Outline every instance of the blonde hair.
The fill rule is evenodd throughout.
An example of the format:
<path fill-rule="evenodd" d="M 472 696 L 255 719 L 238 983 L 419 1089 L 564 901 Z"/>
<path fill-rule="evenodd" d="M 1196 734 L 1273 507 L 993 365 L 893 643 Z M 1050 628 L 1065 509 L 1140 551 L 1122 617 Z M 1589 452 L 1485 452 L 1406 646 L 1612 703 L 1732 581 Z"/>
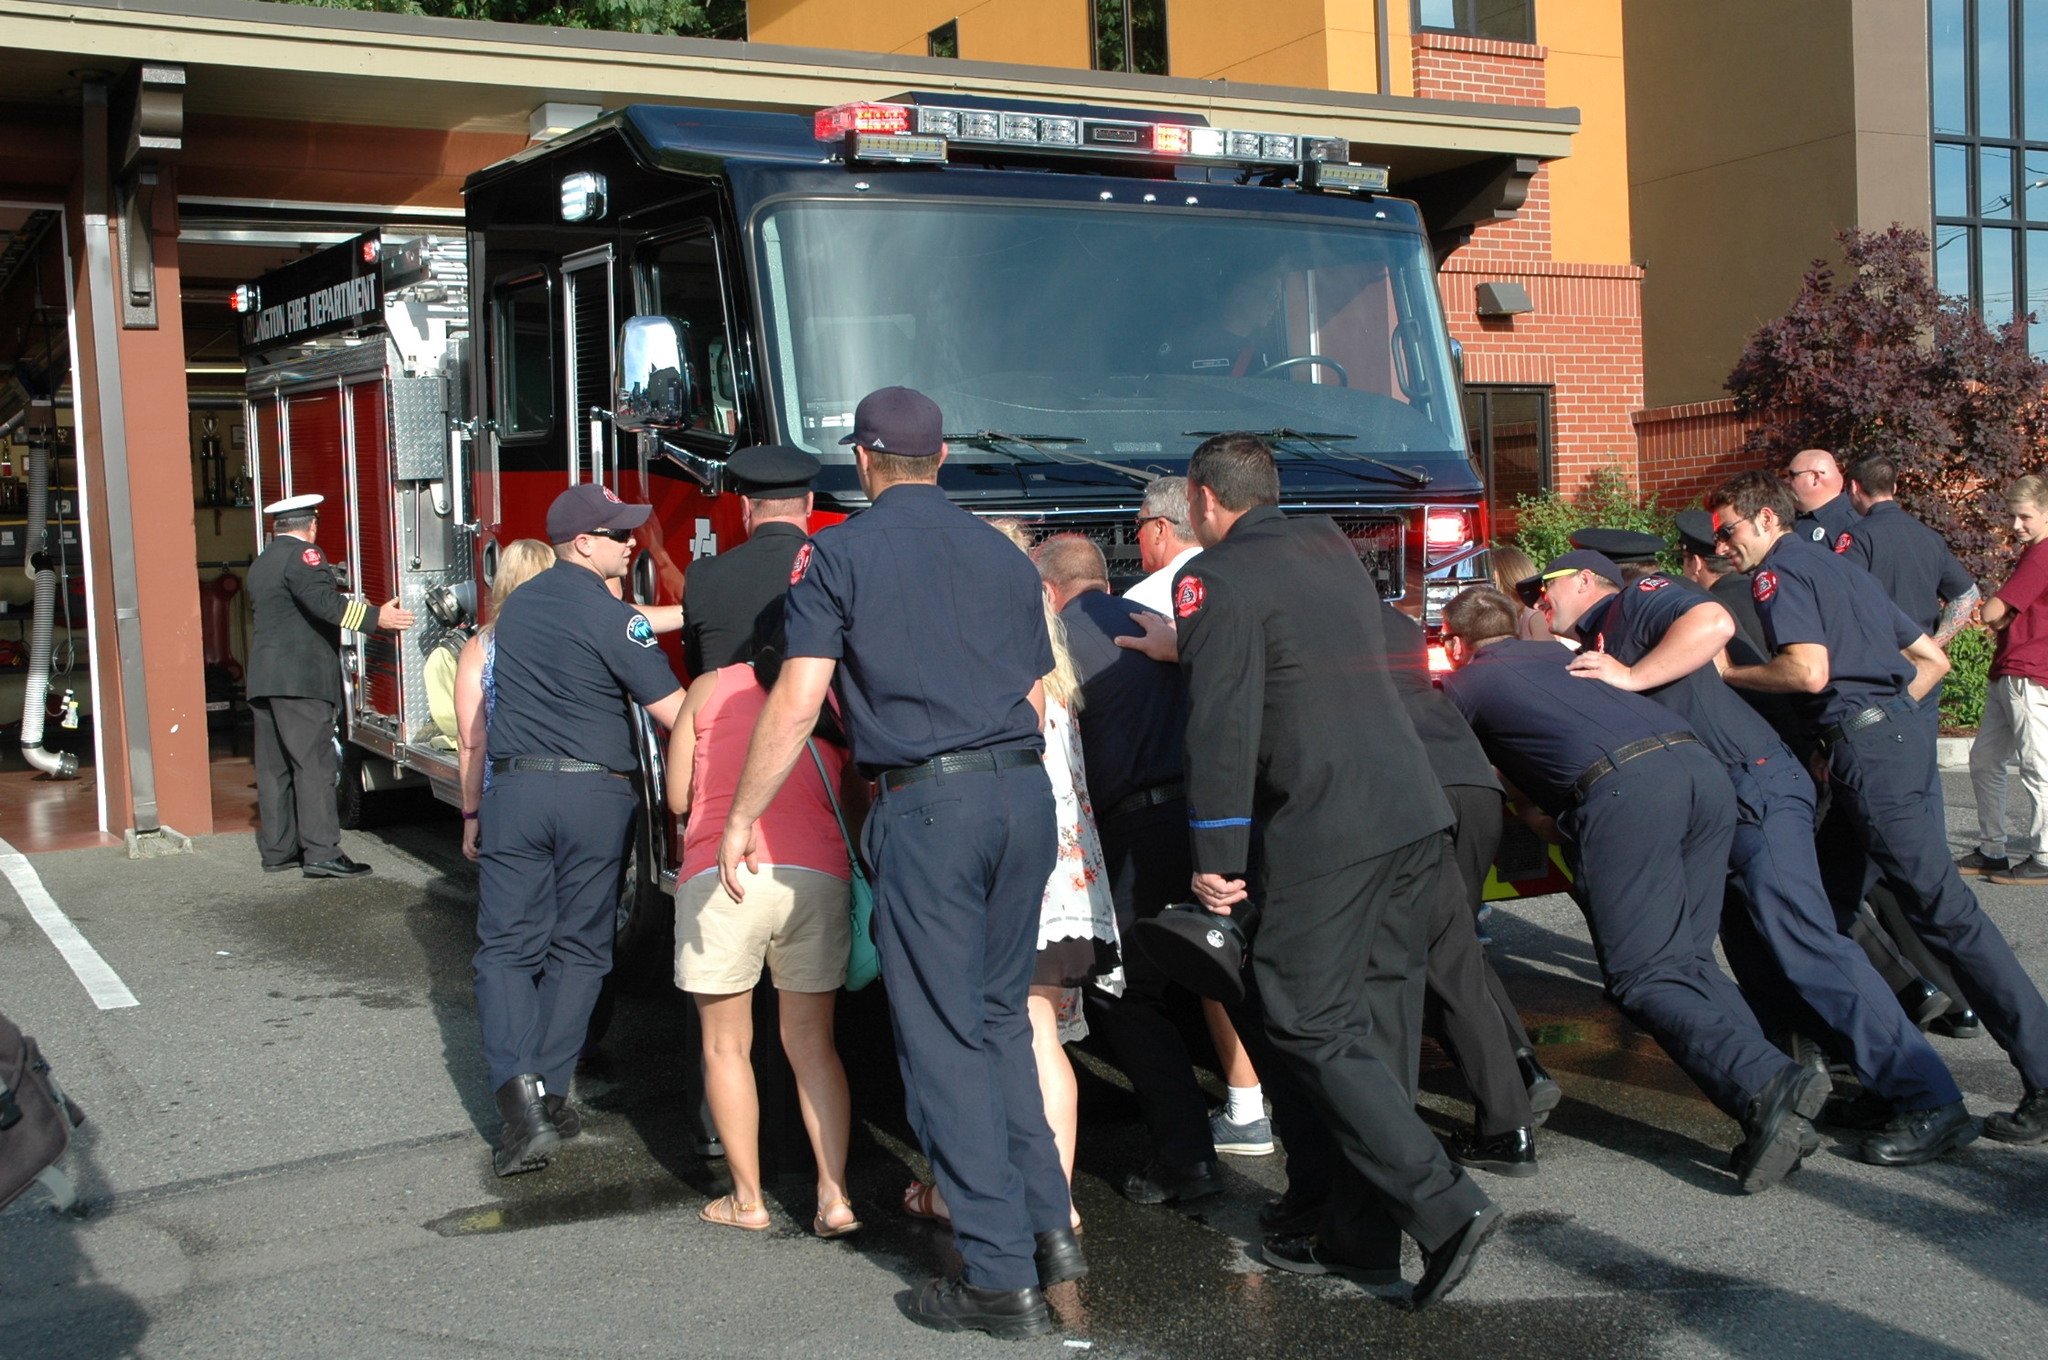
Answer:
<path fill-rule="evenodd" d="M 2029 504 L 2039 509 L 2048 509 L 2048 478 L 2030 473 L 2015 480 L 2008 489 L 2006 497 L 2009 504 Z"/>
<path fill-rule="evenodd" d="M 501 551 L 489 595 L 490 621 L 484 626 L 484 632 L 492 629 L 506 600 L 515 589 L 554 565 L 557 557 L 552 546 L 534 539 L 519 539 L 508 545 Z"/>
<path fill-rule="evenodd" d="M 1082 704 L 1079 676 L 1068 645 L 1065 625 L 1048 594 L 1041 585 L 1040 592 L 1044 618 L 1054 659 L 1054 668 L 1042 678 L 1047 697 L 1058 702 L 1071 713 L 1078 714 Z M 1014 517 L 996 517 L 987 521 L 1029 557 L 1033 546 L 1030 533 L 1024 520 Z"/>
<path fill-rule="evenodd" d="M 1519 548 L 1507 545 L 1499 545 L 1489 549 L 1493 583 L 1498 589 L 1511 597 L 1515 596 L 1517 582 L 1537 574 L 1538 568 L 1531 558 Z"/>
<path fill-rule="evenodd" d="M 1023 519 L 1010 516 L 989 518 L 986 522 L 1019 548 L 1029 554 L 1034 545 L 1031 533 Z"/>

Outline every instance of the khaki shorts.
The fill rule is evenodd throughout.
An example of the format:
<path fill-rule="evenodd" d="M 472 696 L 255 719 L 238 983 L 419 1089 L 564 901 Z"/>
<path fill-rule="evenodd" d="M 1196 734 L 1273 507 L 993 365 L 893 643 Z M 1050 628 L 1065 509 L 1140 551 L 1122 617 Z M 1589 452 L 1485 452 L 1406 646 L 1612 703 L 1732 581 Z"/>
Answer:
<path fill-rule="evenodd" d="M 676 896 L 675 982 L 679 989 L 697 994 L 728 994 L 749 991 L 760 981 L 764 960 L 778 989 L 811 993 L 835 991 L 845 982 L 850 944 L 849 883 L 829 874 L 807 869 L 769 865 L 756 872 L 740 869 L 746 880 L 746 900 L 736 903 L 727 894 L 715 869 L 696 875 L 682 885 Z"/>

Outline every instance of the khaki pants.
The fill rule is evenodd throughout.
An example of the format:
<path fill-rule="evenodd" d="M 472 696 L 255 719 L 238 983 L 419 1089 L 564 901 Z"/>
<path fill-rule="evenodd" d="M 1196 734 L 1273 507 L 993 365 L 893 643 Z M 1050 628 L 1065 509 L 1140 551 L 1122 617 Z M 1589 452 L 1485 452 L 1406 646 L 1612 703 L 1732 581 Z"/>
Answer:
<path fill-rule="evenodd" d="M 2007 857 L 2006 809 L 2007 763 L 2017 758 L 2020 781 L 2032 801 L 2032 810 L 2022 846 L 2048 864 L 2048 685 L 2025 677 L 2007 676 L 1990 679 L 1980 729 L 1971 751 L 1970 768 L 1978 811 L 1980 854 L 1992 859 Z"/>

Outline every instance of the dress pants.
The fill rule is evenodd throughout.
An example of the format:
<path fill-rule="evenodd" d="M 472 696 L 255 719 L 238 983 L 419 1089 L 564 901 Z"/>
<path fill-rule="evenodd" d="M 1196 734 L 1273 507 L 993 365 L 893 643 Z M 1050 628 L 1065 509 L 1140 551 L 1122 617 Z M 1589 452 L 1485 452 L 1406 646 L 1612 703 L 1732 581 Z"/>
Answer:
<path fill-rule="evenodd" d="M 1904 1111 L 1937 1108 L 1961 1099 L 1960 1091 L 1937 1054 L 1905 1015 L 1860 948 L 1837 928 L 1813 849 L 1813 783 L 1789 751 L 1781 750 L 1758 762 L 1727 767 L 1737 798 L 1737 818 L 1721 932 L 1731 967 L 1757 1014 L 1781 1033 L 1791 1030 L 1833 1039 L 1866 1087 Z M 1809 1013 L 1819 1023 L 1820 1032 L 1801 1020 Z"/>
<path fill-rule="evenodd" d="M 518 771 L 492 775 L 480 808 L 478 948 L 473 965 L 484 1056 L 493 1090 L 519 1074 L 538 1073 L 550 1094 L 567 1094 L 604 978 L 611 969 L 618 898 L 627 837 L 639 796 L 632 781 L 598 773 Z"/>
<path fill-rule="evenodd" d="M 1980 729 L 1971 749 L 1970 768 L 1978 812 L 1980 853 L 1992 859 L 2008 855 L 2007 818 L 2007 765 L 2017 757 L 2018 775 L 2031 803 L 2031 817 L 2021 837 L 2028 853 L 2048 864 L 2048 684 L 2018 674 L 1990 679 Z"/>
<path fill-rule="evenodd" d="M 1179 1028 L 1168 1013 L 1169 982 L 1141 947 L 1124 951 L 1125 992 L 1116 998 L 1093 987 L 1083 989 L 1090 1023 L 1103 1036 L 1133 1088 L 1158 1158 L 1182 1167 L 1215 1159 L 1206 1100 L 1194 1076 L 1193 1064 Z M 1130 941 L 1135 923 L 1154 916 L 1166 905 L 1187 900 L 1192 873 L 1185 801 L 1177 799 L 1101 821 L 1099 831 L 1121 939 Z"/>
<path fill-rule="evenodd" d="M 338 811 L 336 801 L 336 705 L 320 699 L 274 696 L 252 699 L 254 765 L 257 778 L 260 825 L 258 844 L 262 864 L 275 867 L 297 860 L 314 864 L 340 856 Z"/>
<path fill-rule="evenodd" d="M 1044 1110 L 1032 1048 L 1026 1001 L 1035 959 L 1040 902 L 1055 862 L 1057 831 L 1051 791 L 1043 766 L 1035 764 L 989 771 L 941 775 L 881 793 L 863 831 L 863 852 L 875 875 L 875 929 L 909 1118 L 948 1205 L 967 1283 L 986 1289 L 1013 1290 L 1037 1286 L 1034 1234 L 1069 1225 L 1069 1192 Z"/>
<path fill-rule="evenodd" d="M 1481 786 L 1447 785 L 1443 789 L 1457 819 L 1452 829 L 1452 858 L 1463 882 L 1466 901 L 1475 921 L 1485 904 L 1485 885 L 1504 833 L 1505 797 L 1496 789 Z M 1499 1011 L 1511 1050 L 1518 1052 L 1534 1048 L 1515 1003 L 1489 961 L 1484 979 Z"/>
<path fill-rule="evenodd" d="M 1441 1246 L 1489 1201 L 1457 1167 L 1413 1109 L 1425 956 L 1431 910 L 1444 879 L 1447 838 L 1441 831 L 1365 861 L 1315 877 L 1268 887 L 1254 942 L 1252 967 L 1268 1039 L 1281 1064 L 1300 1084 L 1341 1151 L 1323 1236 L 1344 1257 L 1374 1267 L 1398 1266 L 1403 1231 L 1429 1250 Z"/>
<path fill-rule="evenodd" d="M 1484 845 L 1487 862 L 1498 845 L 1502 823 L 1502 800 L 1498 789 L 1449 785 L 1444 789 L 1458 820 L 1452 829 L 1454 854 L 1447 859 L 1433 892 L 1426 960 L 1426 1026 L 1439 1037 L 1475 1099 L 1477 1131 L 1485 1137 L 1532 1125 L 1534 1117 L 1515 1056 L 1515 1043 L 1528 1044 L 1525 1032 L 1478 940 L 1474 924 L 1470 879 L 1464 870 L 1465 854 Z"/>
<path fill-rule="evenodd" d="M 1925 771 L 1932 735 L 1926 723 L 1909 713 L 1872 724 L 1836 742 L 1828 755 L 1836 805 L 1861 837 L 1864 851 L 1899 894 L 1900 905 L 1922 945 L 1952 973 L 1964 1001 L 1978 1012 L 1987 1029 L 2019 1071 L 2028 1090 L 2048 1088 L 2048 1004 L 1960 876 L 1949 852 L 1945 826 L 1937 821 L 1925 793 Z M 1834 905 L 1838 917 L 1855 905 L 1837 896 Z"/>
<path fill-rule="evenodd" d="M 1739 989 L 1719 967 L 1712 949 L 1720 921 L 1736 818 L 1734 793 L 1720 762 L 1698 743 L 1689 743 L 1649 752 L 1614 768 L 1557 820 L 1576 859 L 1579 902 L 1585 914 L 1608 992 L 1627 1017 L 1647 1032 L 1726 1114 L 1741 1120 L 1751 1101 L 1791 1061 L 1764 1036 Z"/>

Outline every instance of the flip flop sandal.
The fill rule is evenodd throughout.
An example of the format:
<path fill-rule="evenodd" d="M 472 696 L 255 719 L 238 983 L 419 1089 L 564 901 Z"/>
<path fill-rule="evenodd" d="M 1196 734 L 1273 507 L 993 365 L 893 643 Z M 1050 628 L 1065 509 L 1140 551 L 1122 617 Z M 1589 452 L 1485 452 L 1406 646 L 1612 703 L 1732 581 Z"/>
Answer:
<path fill-rule="evenodd" d="M 903 1193 L 903 1210 L 911 1216 L 946 1224 L 951 1222 L 949 1214 L 937 1211 L 934 1206 L 937 1201 L 936 1187 L 922 1182 L 913 1182 Z"/>
<path fill-rule="evenodd" d="M 828 1223 L 825 1216 L 828 1211 L 842 1207 L 852 1210 L 851 1202 L 843 1197 L 819 1206 L 812 1225 L 814 1234 L 821 1239 L 834 1239 L 848 1236 L 859 1231 L 864 1226 L 857 1216 L 843 1224 L 835 1226 Z"/>
<path fill-rule="evenodd" d="M 710 1201 L 699 1213 L 700 1220 L 715 1225 L 753 1232 L 767 1231 L 772 1225 L 772 1220 L 760 1223 L 745 1222 L 739 1215 L 763 1208 L 758 1202 L 751 1203 L 738 1201 L 735 1196 L 729 1194 Z"/>

